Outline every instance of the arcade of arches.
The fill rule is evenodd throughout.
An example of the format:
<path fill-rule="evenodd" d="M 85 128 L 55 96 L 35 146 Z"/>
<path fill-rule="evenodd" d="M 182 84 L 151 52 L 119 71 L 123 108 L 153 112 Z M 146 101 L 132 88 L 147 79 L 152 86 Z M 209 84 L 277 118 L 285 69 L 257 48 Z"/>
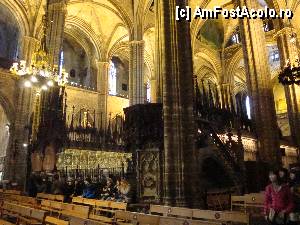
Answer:
<path fill-rule="evenodd" d="M 121 174 L 134 181 L 134 200 L 161 202 L 172 205 L 192 205 L 194 194 L 210 189 L 235 188 L 237 192 L 241 190 L 240 184 L 247 186 L 247 182 L 239 177 L 251 177 L 263 165 L 289 167 L 299 162 L 298 148 L 300 144 L 300 86 L 286 87 L 279 83 L 277 77 L 288 58 L 294 60 L 299 56 L 300 18 L 300 1 L 296 0 L 231 0 L 94 0 L 0 0 L 0 179 L 16 182 L 25 191 L 28 187 L 28 180 L 31 174 L 59 173 L 61 177 L 93 176 L 103 172 Z M 23 60 L 30 66 L 33 54 L 39 47 L 43 38 L 43 26 L 47 27 L 46 41 L 50 64 L 64 68 L 68 75 L 68 83 L 59 92 L 53 87 L 41 94 L 35 87 L 24 87 L 24 78 L 9 72 L 13 62 Z M 244 3 L 254 8 L 268 6 L 275 9 L 290 8 L 294 13 L 293 19 L 270 20 L 206 19 L 196 19 L 189 22 L 178 22 L 174 21 L 176 5 L 211 9 L 216 5 L 229 9 Z M 221 182 L 216 182 L 219 173 L 226 174 Z M 47 8 L 48 20 L 43 25 L 43 16 Z M 298 34 L 293 43 L 290 39 L 291 34 Z M 258 185 L 254 191 L 262 188 Z"/>

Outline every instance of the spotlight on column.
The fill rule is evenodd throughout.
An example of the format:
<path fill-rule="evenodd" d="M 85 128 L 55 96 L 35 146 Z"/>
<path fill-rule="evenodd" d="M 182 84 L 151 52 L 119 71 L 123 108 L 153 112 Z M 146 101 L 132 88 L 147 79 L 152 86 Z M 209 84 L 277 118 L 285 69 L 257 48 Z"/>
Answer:
<path fill-rule="evenodd" d="M 40 88 L 45 91 L 49 89 L 48 88 L 46 85 L 44 85 Z"/>
<path fill-rule="evenodd" d="M 37 83 L 38 81 L 37 77 L 36 76 L 32 76 L 31 79 L 31 80 L 33 83 Z"/>
<path fill-rule="evenodd" d="M 32 86 L 32 85 L 30 81 L 25 81 L 24 84 L 24 86 L 28 88 Z"/>
<path fill-rule="evenodd" d="M 23 143 L 23 147 L 26 148 L 28 147 L 28 144 L 27 143 Z"/>
<path fill-rule="evenodd" d="M 47 83 L 48 86 L 51 87 L 54 85 L 53 81 L 51 80 L 50 79 Z"/>

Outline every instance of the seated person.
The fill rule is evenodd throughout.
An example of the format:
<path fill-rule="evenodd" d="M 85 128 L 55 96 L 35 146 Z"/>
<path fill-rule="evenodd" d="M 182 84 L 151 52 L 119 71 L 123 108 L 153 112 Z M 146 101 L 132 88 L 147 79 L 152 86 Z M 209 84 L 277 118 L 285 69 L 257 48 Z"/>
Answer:
<path fill-rule="evenodd" d="M 84 188 L 82 197 L 85 198 L 93 199 L 96 198 L 96 192 L 95 187 L 92 183 L 90 178 L 88 177 L 87 177 L 84 182 L 85 184 L 85 188 Z"/>
<path fill-rule="evenodd" d="M 58 195 L 63 194 L 63 183 L 58 174 L 55 174 L 53 178 L 53 182 L 51 186 L 51 194 Z"/>
<path fill-rule="evenodd" d="M 107 183 L 105 187 L 104 187 L 102 191 L 101 198 L 103 200 L 114 200 L 115 198 L 116 193 L 117 191 L 113 184 L 113 182 L 111 178 L 107 178 Z"/>
<path fill-rule="evenodd" d="M 65 202 L 71 202 L 71 199 L 74 192 L 74 186 L 75 186 L 72 178 L 68 178 L 68 179 L 64 186 L 64 191 L 63 195 L 64 193 Z"/>
<path fill-rule="evenodd" d="M 130 190 L 130 185 L 126 180 L 122 178 L 123 179 L 121 179 L 117 181 L 116 190 L 117 188 L 116 201 L 119 202 L 128 202 L 128 196 L 127 196 Z"/>
<path fill-rule="evenodd" d="M 84 183 L 82 177 L 78 177 L 80 178 L 75 179 L 74 185 L 74 189 L 72 197 L 82 196 L 85 184 L 84 186 Z"/>

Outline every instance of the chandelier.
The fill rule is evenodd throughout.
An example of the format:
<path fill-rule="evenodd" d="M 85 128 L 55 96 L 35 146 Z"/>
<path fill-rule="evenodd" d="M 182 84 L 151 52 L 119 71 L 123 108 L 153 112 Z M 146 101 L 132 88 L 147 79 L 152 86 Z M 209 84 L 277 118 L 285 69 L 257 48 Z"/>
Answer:
<path fill-rule="evenodd" d="M 280 72 L 278 76 L 279 82 L 280 83 L 284 85 L 292 85 L 297 84 L 295 85 L 300 85 L 300 61 L 298 58 L 294 61 L 296 62 L 292 65 L 290 62 L 290 60 L 288 60 L 286 65 L 282 71 Z"/>
<path fill-rule="evenodd" d="M 67 77 L 68 79 L 68 74 L 60 67 L 62 69 L 58 69 L 58 66 L 56 65 L 52 67 L 49 63 L 49 56 L 46 45 L 47 23 L 46 23 L 48 16 L 48 2 L 47 4 L 46 12 L 43 18 L 43 24 L 44 32 L 40 47 L 32 56 L 31 66 L 27 67 L 27 63 L 25 60 L 21 60 L 18 62 L 13 63 L 12 67 L 10 68 L 10 72 L 14 74 L 19 76 L 24 77 L 24 86 L 28 88 L 32 87 L 36 87 L 40 91 L 45 91 L 49 88 L 55 85 L 64 86 L 68 82 Z"/>
<path fill-rule="evenodd" d="M 300 61 L 297 55 L 296 58 L 294 61 L 290 59 L 288 59 L 285 66 L 280 72 L 278 76 L 279 83 L 280 83 L 286 86 L 295 85 L 300 85 Z M 294 30 L 293 27 L 290 17 L 288 20 L 288 29 L 291 29 L 291 33 L 289 36 L 289 40 L 291 45 L 293 45 L 297 50 L 297 35 Z M 288 8 L 288 3 L 286 0 L 286 8 Z"/>

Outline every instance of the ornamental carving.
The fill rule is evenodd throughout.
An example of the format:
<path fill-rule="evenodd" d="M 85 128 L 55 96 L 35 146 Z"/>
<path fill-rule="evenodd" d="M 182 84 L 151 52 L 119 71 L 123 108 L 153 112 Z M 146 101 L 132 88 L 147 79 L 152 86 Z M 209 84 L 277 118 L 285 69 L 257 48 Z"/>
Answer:
<path fill-rule="evenodd" d="M 154 150 L 148 151 L 150 150 L 146 151 L 139 151 L 138 154 L 138 161 L 139 165 L 138 174 L 139 180 L 142 182 L 139 182 L 139 188 L 140 198 L 155 200 L 159 198 L 160 188 L 160 180 L 159 159 L 159 150 Z"/>

